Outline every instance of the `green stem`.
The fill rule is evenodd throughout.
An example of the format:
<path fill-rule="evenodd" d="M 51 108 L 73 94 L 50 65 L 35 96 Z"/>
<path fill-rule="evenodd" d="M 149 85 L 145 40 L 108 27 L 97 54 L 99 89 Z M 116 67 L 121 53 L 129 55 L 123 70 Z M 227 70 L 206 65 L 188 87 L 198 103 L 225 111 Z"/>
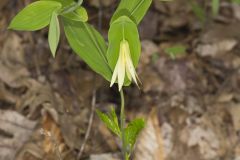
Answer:
<path fill-rule="evenodd" d="M 122 136 L 121 134 L 122 142 L 122 152 L 124 160 L 128 160 L 127 147 L 125 136 L 125 121 L 124 106 L 125 108 L 124 94 L 123 90 L 120 91 L 121 101 L 121 107 L 120 118 L 121 132 Z"/>
<path fill-rule="evenodd" d="M 61 14 L 66 14 L 71 12 L 75 10 L 80 6 L 82 5 L 83 1 L 84 0 L 78 0 L 78 2 L 76 3 L 74 3 L 69 6 L 68 6 L 61 11 Z"/>

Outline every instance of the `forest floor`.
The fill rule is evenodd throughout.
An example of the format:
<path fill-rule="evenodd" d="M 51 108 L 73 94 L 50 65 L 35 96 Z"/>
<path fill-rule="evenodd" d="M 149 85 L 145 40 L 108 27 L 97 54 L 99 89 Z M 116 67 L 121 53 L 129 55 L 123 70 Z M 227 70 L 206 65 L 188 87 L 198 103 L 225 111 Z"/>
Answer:
<path fill-rule="evenodd" d="M 172 2 L 162 2 L 155 0 L 153 5 L 141 24 L 140 29 L 142 44 L 142 53 L 138 73 L 142 83 L 140 90 L 134 85 L 125 90 L 126 96 L 126 106 L 127 122 L 137 117 L 145 117 L 147 124 L 138 139 L 133 156 L 133 160 L 240 160 L 240 6 L 226 1 L 222 1 L 219 16 L 213 17 L 210 12 L 210 1 L 205 3 L 207 13 L 205 22 L 201 22 L 193 13 L 187 0 L 176 0 Z M 8 25 L 14 15 L 31 1 L 27 0 L 0 0 L 0 160 L 74 160 L 78 158 L 84 160 L 118 160 L 121 143 L 104 125 L 95 114 L 95 108 L 106 112 L 113 104 L 119 113 L 120 98 L 116 88 L 109 88 L 109 83 L 98 76 L 75 55 L 67 43 L 63 33 L 56 59 L 52 58 L 47 41 L 47 29 L 36 32 L 18 32 L 7 30 Z M 83 3 L 89 11 L 89 22 L 97 27 L 106 37 L 110 18 L 118 2 L 112 0 L 102 0 L 101 6 L 98 0 L 87 0 Z M 166 53 L 166 48 L 182 44 L 187 50 L 173 58 Z"/>

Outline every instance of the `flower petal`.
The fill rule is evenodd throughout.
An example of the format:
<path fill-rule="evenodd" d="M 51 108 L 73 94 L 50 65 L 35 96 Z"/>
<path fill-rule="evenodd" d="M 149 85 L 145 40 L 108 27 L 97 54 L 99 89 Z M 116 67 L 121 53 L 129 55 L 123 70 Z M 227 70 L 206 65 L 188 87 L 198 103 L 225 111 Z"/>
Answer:
<path fill-rule="evenodd" d="M 115 82 L 117 78 L 118 70 L 118 61 L 117 63 L 114 70 L 111 81 L 110 87 L 112 87 Z"/>
<path fill-rule="evenodd" d="M 126 41 L 125 45 L 124 46 L 125 53 L 126 59 L 126 71 L 128 74 L 129 72 L 131 76 L 135 83 L 138 85 L 137 79 L 136 76 L 137 76 L 132 60 L 130 54 L 130 50 L 128 42 Z"/>
<path fill-rule="evenodd" d="M 124 50 L 124 46 L 122 42 L 121 41 L 120 46 L 119 59 L 118 74 L 118 81 L 119 91 L 121 90 L 124 83 L 125 75 L 125 66 L 126 60 Z"/>

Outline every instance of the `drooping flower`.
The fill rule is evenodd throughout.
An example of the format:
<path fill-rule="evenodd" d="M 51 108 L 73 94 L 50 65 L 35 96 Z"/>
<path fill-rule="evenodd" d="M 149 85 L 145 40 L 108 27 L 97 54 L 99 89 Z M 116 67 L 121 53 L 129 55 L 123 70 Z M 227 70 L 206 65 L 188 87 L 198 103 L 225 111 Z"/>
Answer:
<path fill-rule="evenodd" d="M 110 86 L 111 88 L 116 81 L 116 80 L 118 81 L 118 85 L 119 91 L 121 90 L 125 80 L 125 75 L 127 75 L 127 78 L 131 81 L 133 80 L 138 87 L 138 81 L 137 83 L 138 77 L 134 67 L 131 57 L 131 55 L 128 41 L 124 39 L 120 42 L 120 45 L 119 56 L 113 73 Z"/>

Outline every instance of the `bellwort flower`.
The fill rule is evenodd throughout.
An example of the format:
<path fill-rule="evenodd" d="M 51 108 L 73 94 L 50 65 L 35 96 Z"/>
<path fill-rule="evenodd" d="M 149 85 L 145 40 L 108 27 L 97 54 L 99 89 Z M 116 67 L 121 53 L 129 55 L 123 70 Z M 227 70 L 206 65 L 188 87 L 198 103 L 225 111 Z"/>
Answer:
<path fill-rule="evenodd" d="M 123 39 L 120 43 L 120 45 L 119 56 L 113 73 L 110 86 L 111 88 L 117 79 L 118 83 L 119 92 L 121 90 L 124 83 L 125 77 L 126 74 L 127 76 L 127 78 L 131 81 L 133 80 L 138 87 L 138 81 L 137 83 L 138 77 L 134 67 L 131 57 L 130 51 L 129 44 L 127 40 Z"/>

